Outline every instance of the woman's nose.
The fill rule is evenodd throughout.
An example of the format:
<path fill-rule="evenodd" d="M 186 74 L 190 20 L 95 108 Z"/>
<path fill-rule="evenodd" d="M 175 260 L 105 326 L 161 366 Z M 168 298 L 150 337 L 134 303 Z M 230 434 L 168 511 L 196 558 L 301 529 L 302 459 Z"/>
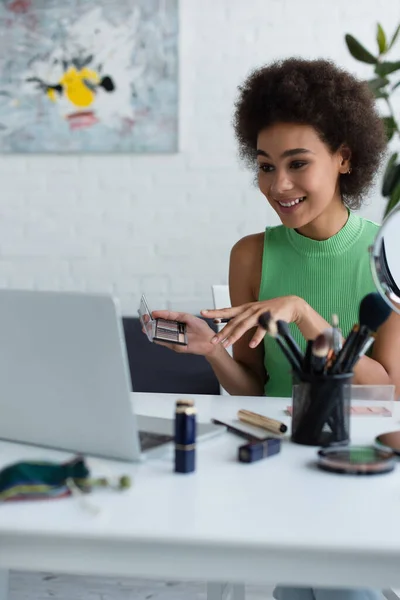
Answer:
<path fill-rule="evenodd" d="M 293 184 L 289 175 L 284 169 L 280 170 L 277 169 L 274 173 L 271 183 L 270 190 L 272 196 L 278 196 L 289 191 L 293 188 Z"/>

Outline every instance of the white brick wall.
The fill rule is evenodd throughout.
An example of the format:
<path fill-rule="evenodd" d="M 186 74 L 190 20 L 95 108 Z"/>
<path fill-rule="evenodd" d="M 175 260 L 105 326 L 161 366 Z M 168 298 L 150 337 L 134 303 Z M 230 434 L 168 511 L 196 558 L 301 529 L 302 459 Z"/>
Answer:
<path fill-rule="evenodd" d="M 377 19 L 391 33 L 400 19 L 399 0 L 330 1 L 305 0 L 181 0 L 180 23 L 180 151 L 175 156 L 0 156 L 1 203 L 0 208 L 0 286 L 109 291 L 119 297 L 124 314 L 135 314 L 140 294 L 145 291 L 153 308 L 172 307 L 195 312 L 211 304 L 210 284 L 226 282 L 229 252 L 232 245 L 242 235 L 263 229 L 267 223 L 277 224 L 275 215 L 252 184 L 251 177 L 238 162 L 231 127 L 232 106 L 237 87 L 251 69 L 275 58 L 292 55 L 330 57 L 359 75 L 369 77 L 372 70 L 350 58 L 344 43 L 344 33 L 350 32 L 373 48 Z M 377 190 L 363 214 L 380 221 L 384 204 Z"/>

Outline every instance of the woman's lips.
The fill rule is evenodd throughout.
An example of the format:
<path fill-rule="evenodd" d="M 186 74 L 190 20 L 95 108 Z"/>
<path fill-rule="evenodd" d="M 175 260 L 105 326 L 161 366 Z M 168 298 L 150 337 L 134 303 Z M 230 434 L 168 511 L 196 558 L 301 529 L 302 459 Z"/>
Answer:
<path fill-rule="evenodd" d="M 288 199 L 276 201 L 278 205 L 278 211 L 284 214 L 289 214 L 297 210 L 300 205 L 304 202 L 305 198 L 306 197 L 300 197 L 302 198 L 298 198 Z"/>

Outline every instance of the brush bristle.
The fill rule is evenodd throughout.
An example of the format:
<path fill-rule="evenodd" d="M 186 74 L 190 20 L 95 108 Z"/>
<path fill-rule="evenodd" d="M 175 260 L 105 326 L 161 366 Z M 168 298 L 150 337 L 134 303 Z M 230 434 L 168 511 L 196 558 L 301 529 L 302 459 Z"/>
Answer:
<path fill-rule="evenodd" d="M 359 309 L 359 324 L 367 327 L 370 331 L 375 332 L 387 319 L 392 311 L 390 307 L 380 295 L 376 292 L 366 295 L 361 301 Z"/>
<path fill-rule="evenodd" d="M 327 341 L 330 346 L 334 345 L 333 344 L 333 339 L 334 335 L 333 330 L 332 328 L 326 328 L 323 332 L 323 334 Z"/>
<path fill-rule="evenodd" d="M 339 327 L 339 319 L 337 314 L 332 314 L 331 322 L 332 326 L 332 327 L 337 328 Z"/>
<path fill-rule="evenodd" d="M 258 319 L 258 324 L 266 330 L 267 330 L 272 316 L 270 312 L 271 311 L 266 311 L 266 312 L 260 315 Z"/>
<path fill-rule="evenodd" d="M 321 358 L 327 356 L 330 346 L 329 348 L 329 343 L 327 339 L 324 334 L 321 334 L 317 336 L 317 337 L 314 341 L 312 347 L 312 353 L 316 356 Z"/>
<path fill-rule="evenodd" d="M 271 337 L 277 337 L 278 333 L 278 330 L 276 322 L 272 317 L 272 316 L 269 310 L 261 315 L 260 316 L 258 320 L 259 325 L 264 328 Z"/>

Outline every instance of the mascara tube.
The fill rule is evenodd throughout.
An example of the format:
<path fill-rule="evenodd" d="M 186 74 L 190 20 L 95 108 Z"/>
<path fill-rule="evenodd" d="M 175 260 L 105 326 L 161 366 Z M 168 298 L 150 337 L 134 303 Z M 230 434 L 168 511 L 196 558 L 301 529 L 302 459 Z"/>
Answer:
<path fill-rule="evenodd" d="M 196 411 L 193 400 L 180 399 L 176 401 L 175 416 L 175 473 L 190 473 L 195 471 L 195 453 L 196 431 Z"/>

